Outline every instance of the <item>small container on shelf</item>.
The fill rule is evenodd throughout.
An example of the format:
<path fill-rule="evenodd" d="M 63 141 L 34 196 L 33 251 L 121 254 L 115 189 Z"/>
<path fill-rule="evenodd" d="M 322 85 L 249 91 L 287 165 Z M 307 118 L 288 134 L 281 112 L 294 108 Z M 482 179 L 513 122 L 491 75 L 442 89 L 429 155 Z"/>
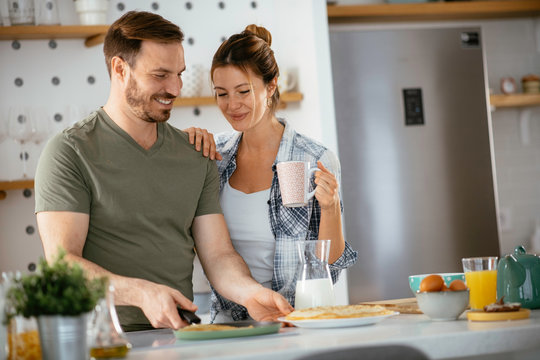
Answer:
<path fill-rule="evenodd" d="M 532 74 L 527 75 L 522 78 L 522 83 L 523 93 L 534 94 L 539 94 L 540 92 L 540 77 L 536 75 Z"/>
<path fill-rule="evenodd" d="M 511 94 L 515 93 L 517 89 L 517 85 L 515 80 L 511 77 L 502 77 L 500 81 L 500 85 L 501 91 L 504 94 Z"/>

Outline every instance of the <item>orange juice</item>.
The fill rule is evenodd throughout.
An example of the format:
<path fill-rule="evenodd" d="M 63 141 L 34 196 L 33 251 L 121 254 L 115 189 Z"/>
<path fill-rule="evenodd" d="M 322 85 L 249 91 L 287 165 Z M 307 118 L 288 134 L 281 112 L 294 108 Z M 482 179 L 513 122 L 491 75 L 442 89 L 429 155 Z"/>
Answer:
<path fill-rule="evenodd" d="M 473 271 L 465 272 L 465 279 L 470 291 L 470 296 L 469 301 L 471 309 L 483 309 L 484 306 L 496 302 L 497 270 L 482 270 L 480 271 Z"/>

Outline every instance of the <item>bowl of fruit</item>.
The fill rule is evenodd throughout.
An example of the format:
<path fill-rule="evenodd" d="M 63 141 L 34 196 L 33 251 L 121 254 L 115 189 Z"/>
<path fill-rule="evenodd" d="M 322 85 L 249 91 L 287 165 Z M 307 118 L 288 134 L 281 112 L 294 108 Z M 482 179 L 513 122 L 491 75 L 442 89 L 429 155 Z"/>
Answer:
<path fill-rule="evenodd" d="M 443 278 L 444 284 L 448 288 L 452 282 L 457 279 L 465 283 L 465 276 L 463 272 L 459 273 L 442 273 L 428 274 L 410 275 L 408 279 L 410 288 L 414 295 L 419 291 L 426 291 L 424 290 L 420 290 L 420 285 L 423 279 L 429 276 L 438 275 Z"/>
<path fill-rule="evenodd" d="M 419 287 L 419 291 L 415 293 L 419 308 L 426 315 L 433 320 L 443 321 L 448 320 L 456 320 L 466 309 L 469 303 L 469 290 L 463 280 L 459 279 L 454 279 L 448 286 L 441 275 L 437 274 L 432 274 L 424 277 L 420 283 Z"/>

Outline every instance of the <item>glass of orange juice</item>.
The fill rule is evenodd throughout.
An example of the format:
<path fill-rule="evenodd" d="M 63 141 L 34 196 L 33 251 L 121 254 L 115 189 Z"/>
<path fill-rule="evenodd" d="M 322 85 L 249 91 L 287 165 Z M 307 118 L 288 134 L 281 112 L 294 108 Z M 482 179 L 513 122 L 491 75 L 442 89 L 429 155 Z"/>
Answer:
<path fill-rule="evenodd" d="M 470 296 L 469 301 L 471 309 L 476 310 L 483 310 L 484 306 L 496 302 L 497 272 L 497 265 L 498 257 L 492 256 L 487 257 L 483 257 L 463 258 L 462 261 L 466 283 L 470 291 Z"/>

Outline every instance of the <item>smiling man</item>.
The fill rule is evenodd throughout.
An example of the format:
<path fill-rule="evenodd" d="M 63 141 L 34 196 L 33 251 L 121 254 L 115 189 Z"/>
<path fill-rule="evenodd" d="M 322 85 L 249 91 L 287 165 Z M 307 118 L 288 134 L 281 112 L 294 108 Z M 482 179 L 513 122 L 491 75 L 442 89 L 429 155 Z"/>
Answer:
<path fill-rule="evenodd" d="M 158 15 L 146 12 L 128 12 L 111 25 L 104 42 L 104 53 L 111 80 L 110 94 L 106 104 L 83 120 L 54 137 L 42 153 L 36 175 L 36 211 L 39 230 L 46 258 L 52 261 L 60 246 L 66 249 L 68 260 L 81 264 L 90 276 L 108 276 L 115 288 L 117 309 L 122 326 L 127 331 L 166 327 L 176 329 L 186 324 L 179 317 L 176 306 L 194 311 L 192 284 L 193 261 L 195 247 L 209 281 L 224 296 L 247 307 L 252 317 L 257 320 L 265 320 L 288 314 L 292 309 L 282 296 L 258 284 L 251 276 L 245 263 L 232 246 L 219 203 L 219 178 L 214 161 L 202 156 L 190 143 L 187 135 L 167 123 L 175 100 L 182 87 L 181 75 L 185 68 L 182 31 L 177 26 Z"/>

